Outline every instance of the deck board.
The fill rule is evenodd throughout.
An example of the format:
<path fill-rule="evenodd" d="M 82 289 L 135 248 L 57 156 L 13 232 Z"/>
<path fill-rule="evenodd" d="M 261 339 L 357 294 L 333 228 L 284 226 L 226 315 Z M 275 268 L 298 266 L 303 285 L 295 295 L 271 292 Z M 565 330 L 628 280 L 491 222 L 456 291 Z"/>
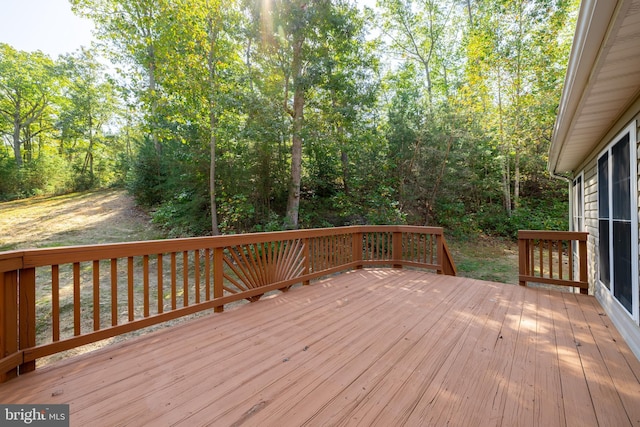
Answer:
<path fill-rule="evenodd" d="M 47 366 L 0 385 L 0 403 L 70 403 L 72 425 L 254 425 L 295 426 L 358 425 L 368 426 L 481 425 L 485 426 L 568 425 L 640 425 L 640 365 L 593 297 L 438 275 L 413 270 L 365 269 L 342 274 L 219 314 L 207 316 Z"/>

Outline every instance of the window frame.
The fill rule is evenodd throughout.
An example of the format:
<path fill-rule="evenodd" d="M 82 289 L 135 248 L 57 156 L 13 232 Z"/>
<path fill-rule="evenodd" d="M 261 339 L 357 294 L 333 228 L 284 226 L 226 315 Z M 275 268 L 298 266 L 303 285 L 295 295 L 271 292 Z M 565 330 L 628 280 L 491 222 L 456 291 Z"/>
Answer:
<path fill-rule="evenodd" d="M 608 238 L 609 286 L 601 280 L 602 254 L 600 252 L 597 264 L 598 272 L 596 279 L 602 289 L 606 291 L 624 312 L 634 320 L 636 324 L 640 324 L 640 293 L 638 275 L 638 266 L 639 262 L 638 251 L 639 238 L 638 233 L 638 191 L 637 186 L 638 174 L 637 143 L 637 125 L 635 120 L 613 138 L 599 154 L 596 161 L 596 167 L 598 183 L 596 192 L 597 198 L 597 205 L 596 212 L 597 224 L 596 228 L 600 230 L 601 221 L 608 221 Z M 613 167 L 613 147 L 623 140 L 627 134 L 629 138 L 629 175 L 630 206 L 631 258 L 631 313 L 616 296 L 614 265 L 613 261 L 614 255 L 614 234 L 613 229 L 614 221 L 627 221 L 615 218 L 614 210 Z M 607 185 L 607 218 L 600 217 L 601 185 L 603 179 L 601 175 L 600 160 L 607 155 L 607 175 L 606 179 Z M 602 248 L 601 241 L 602 233 L 598 231 L 598 247 Z"/>

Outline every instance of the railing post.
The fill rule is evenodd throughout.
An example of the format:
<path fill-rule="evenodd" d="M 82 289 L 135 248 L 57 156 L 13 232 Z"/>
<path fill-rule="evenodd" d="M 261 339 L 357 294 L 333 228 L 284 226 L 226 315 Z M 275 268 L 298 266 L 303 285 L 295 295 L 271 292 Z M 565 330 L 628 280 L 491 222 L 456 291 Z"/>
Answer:
<path fill-rule="evenodd" d="M 216 247 L 214 250 L 214 258 L 213 262 L 214 274 L 213 276 L 214 280 L 214 300 L 223 297 L 224 293 L 223 285 L 224 279 L 224 262 L 223 264 L 224 249 L 220 247 Z M 220 313 L 224 311 L 224 305 L 214 307 L 214 312 Z"/>
<path fill-rule="evenodd" d="M 19 350 L 24 350 L 36 346 L 36 314 L 35 291 L 35 268 L 27 268 L 20 270 L 19 275 Z M 36 360 L 23 363 L 19 367 L 19 373 L 22 374 L 29 372 L 34 371 L 36 367 Z"/>
<path fill-rule="evenodd" d="M 353 261 L 358 263 L 355 268 L 358 269 L 362 269 L 363 267 L 362 263 L 363 259 L 363 249 L 362 245 L 363 239 L 363 232 L 356 232 L 352 234 L 352 243 Z"/>
<path fill-rule="evenodd" d="M 518 244 L 519 248 L 519 286 L 526 286 L 526 281 L 521 279 L 523 275 L 529 275 L 529 240 L 519 236 Z"/>
<path fill-rule="evenodd" d="M 444 274 L 444 245 L 443 236 L 440 232 L 439 234 L 436 234 L 437 258 L 438 269 L 437 270 L 437 274 Z"/>
<path fill-rule="evenodd" d="M 393 268 L 402 268 L 401 262 L 403 258 L 402 247 L 402 232 L 394 231 L 392 235 L 392 257 L 394 261 Z"/>
<path fill-rule="evenodd" d="M 442 262 L 443 274 L 452 276 L 456 276 L 457 274 L 456 268 L 452 257 L 445 239 L 444 235 L 441 235 L 442 246 L 443 250 L 443 257 Z"/>
<path fill-rule="evenodd" d="M 580 274 L 579 278 L 580 282 L 588 282 L 587 259 L 587 244 L 586 240 L 580 240 L 578 244 L 579 246 L 579 260 L 580 264 L 579 266 L 580 270 Z M 588 294 L 588 289 L 580 288 L 580 294 Z"/>
<path fill-rule="evenodd" d="M 18 328 L 18 271 L 9 271 L 0 274 L 0 358 L 2 358 L 18 352 L 18 338 L 17 334 Z M 5 373 L 0 373 L 0 383 L 16 377 L 19 369 L 15 368 Z"/>

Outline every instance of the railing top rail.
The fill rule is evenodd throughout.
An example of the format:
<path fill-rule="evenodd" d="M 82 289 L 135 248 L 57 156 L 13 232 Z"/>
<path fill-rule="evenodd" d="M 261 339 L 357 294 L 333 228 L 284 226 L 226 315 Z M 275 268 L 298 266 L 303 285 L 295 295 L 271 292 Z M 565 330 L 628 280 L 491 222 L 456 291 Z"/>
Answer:
<path fill-rule="evenodd" d="M 439 227 L 432 227 L 393 225 L 376 225 L 372 226 L 353 226 L 254 233 L 159 240 L 104 244 L 20 250 L 0 253 L 0 272 L 48 265 L 89 261 L 99 259 L 121 258 L 171 252 L 189 251 L 199 249 L 225 247 L 246 244 L 255 244 L 288 240 L 370 232 L 395 232 L 424 233 L 436 235 L 443 235 L 443 229 Z"/>
<path fill-rule="evenodd" d="M 0 272 L 10 271 L 17 270 L 23 268 L 23 263 L 24 251 L 12 251 L 10 252 L 0 253 Z"/>
<path fill-rule="evenodd" d="M 518 239 L 532 239 L 555 240 L 569 240 L 586 241 L 588 236 L 588 232 L 566 231 L 549 231 L 527 230 L 520 230 L 518 233 Z"/>

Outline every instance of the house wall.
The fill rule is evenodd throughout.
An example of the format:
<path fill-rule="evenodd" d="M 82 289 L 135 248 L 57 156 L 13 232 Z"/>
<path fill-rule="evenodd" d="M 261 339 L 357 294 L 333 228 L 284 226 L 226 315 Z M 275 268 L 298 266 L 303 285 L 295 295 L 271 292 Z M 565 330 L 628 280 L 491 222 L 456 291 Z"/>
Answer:
<path fill-rule="evenodd" d="M 583 172 L 584 192 L 584 231 L 589 233 L 587 246 L 588 254 L 588 261 L 589 293 L 596 296 L 615 325 L 627 342 L 636 356 L 640 359 L 640 327 L 636 321 L 631 318 L 605 287 L 599 284 L 599 265 L 597 261 L 599 257 L 598 206 L 598 182 L 597 159 L 602 152 L 614 139 L 617 135 L 625 129 L 634 121 L 637 127 L 636 156 L 639 157 L 637 165 L 640 165 L 640 145 L 638 141 L 640 137 L 640 97 L 634 103 L 620 119 L 606 134 L 597 147 L 574 174 L 575 178 Z M 636 174 L 637 188 L 640 188 L 640 167 L 637 166 Z M 632 241 L 640 246 L 640 239 L 637 232 Z M 640 207 L 640 190 L 636 191 L 637 206 Z M 639 209 L 635 222 L 640 218 L 640 208 Z M 640 257 L 636 261 L 640 268 Z M 574 200 L 571 195 L 570 201 Z"/>

